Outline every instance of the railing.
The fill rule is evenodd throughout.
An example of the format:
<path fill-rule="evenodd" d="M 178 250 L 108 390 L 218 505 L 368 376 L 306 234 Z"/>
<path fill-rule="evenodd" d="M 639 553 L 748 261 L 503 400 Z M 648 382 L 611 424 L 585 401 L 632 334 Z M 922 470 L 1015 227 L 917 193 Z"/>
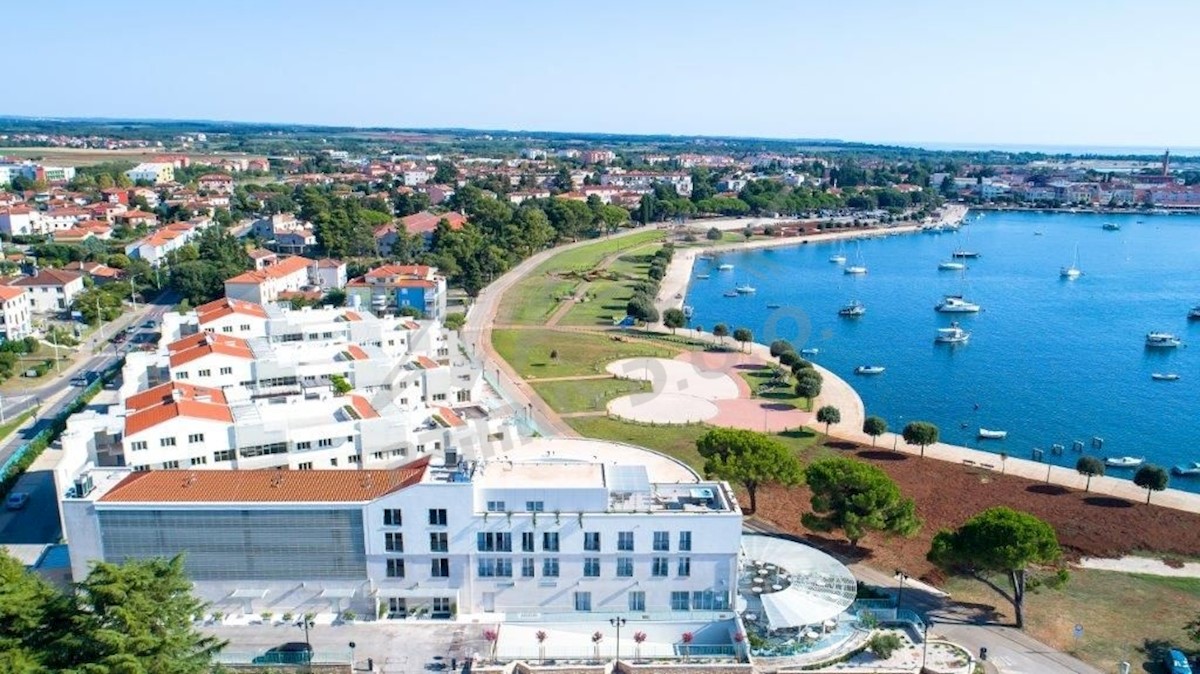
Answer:
<path fill-rule="evenodd" d="M 620 654 L 622 660 L 671 661 L 719 659 L 723 661 L 738 660 L 740 646 L 732 644 L 721 645 L 699 644 L 685 645 L 681 643 L 671 645 L 672 652 L 665 651 L 662 644 L 647 644 L 640 649 L 623 638 L 621 642 Z M 547 644 L 544 663 L 562 664 L 567 663 L 596 663 L 610 661 L 617 656 L 615 645 L 609 639 L 600 643 L 598 653 L 596 649 L 561 651 Z M 501 662 L 517 661 L 536 662 L 543 661 L 536 643 L 527 646 L 511 647 L 497 653 L 493 660 Z"/>
<path fill-rule="evenodd" d="M 352 654 L 350 650 L 315 650 L 310 653 L 299 651 L 282 652 L 276 651 L 223 651 L 214 656 L 215 664 L 232 665 L 261 664 L 270 665 L 285 665 L 324 664 L 329 665 L 352 664 Z"/>
<path fill-rule="evenodd" d="M 622 617 L 628 620 L 630 624 L 638 622 L 709 622 L 734 619 L 735 613 L 731 610 L 654 612 L 640 612 L 600 610 L 593 612 L 543 612 L 539 607 L 505 607 L 504 610 L 506 622 L 532 623 L 543 622 L 549 623 L 594 622 L 597 618 Z"/>

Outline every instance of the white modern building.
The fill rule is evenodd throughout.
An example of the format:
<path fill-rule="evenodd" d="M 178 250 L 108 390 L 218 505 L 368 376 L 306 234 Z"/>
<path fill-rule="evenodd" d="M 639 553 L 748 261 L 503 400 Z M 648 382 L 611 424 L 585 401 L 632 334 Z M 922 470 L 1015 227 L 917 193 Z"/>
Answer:
<path fill-rule="evenodd" d="M 22 277 L 10 284 L 28 291 L 30 308 L 36 313 L 55 313 L 64 311 L 70 307 L 76 295 L 84 290 L 83 274 L 59 269 L 48 268 L 38 271 L 32 276 Z"/>
<path fill-rule="evenodd" d="M 32 333 L 30 294 L 25 288 L 9 286 L 0 286 L 0 334 L 4 341 L 11 341 L 25 338 Z"/>
<path fill-rule="evenodd" d="M 438 273 L 437 268 L 423 265 L 401 265 L 393 264 L 379 267 L 368 272 L 363 276 L 353 279 L 346 284 L 347 296 L 377 312 L 407 308 L 415 309 L 425 318 L 440 320 L 445 318 L 447 306 L 447 279 Z"/>
<path fill-rule="evenodd" d="M 146 181 L 156 185 L 174 182 L 174 164 L 165 162 L 149 162 L 139 164 L 131 170 L 125 172 L 125 175 L 132 181 Z"/>
<path fill-rule="evenodd" d="M 125 252 L 129 257 L 144 260 L 153 267 L 158 267 L 166 261 L 169 253 L 186 245 L 198 236 L 206 228 L 212 224 L 211 220 L 205 217 L 198 217 L 188 221 L 168 224 L 145 237 L 125 245 Z"/>
<path fill-rule="evenodd" d="M 702 481 L 678 463 L 659 471 L 660 457 L 636 448 L 589 440 L 535 440 L 514 456 L 477 461 L 423 459 L 392 470 L 239 471 L 187 470 L 136 472 L 128 468 L 84 468 L 63 479 L 63 516 L 74 573 L 83 574 L 92 561 L 186 554 L 184 563 L 200 597 L 226 612 L 334 612 L 350 610 L 363 617 L 398 618 L 413 615 L 448 619 L 461 614 L 559 618 L 622 615 L 641 620 L 729 616 L 738 584 L 741 511 L 727 483 Z"/>
<path fill-rule="evenodd" d="M 315 269 L 313 260 L 299 256 L 283 258 L 276 263 L 257 270 L 248 271 L 225 281 L 225 293 L 227 297 L 253 303 L 264 304 L 276 301 L 281 293 L 297 291 L 304 287 L 312 284 L 312 276 Z"/>

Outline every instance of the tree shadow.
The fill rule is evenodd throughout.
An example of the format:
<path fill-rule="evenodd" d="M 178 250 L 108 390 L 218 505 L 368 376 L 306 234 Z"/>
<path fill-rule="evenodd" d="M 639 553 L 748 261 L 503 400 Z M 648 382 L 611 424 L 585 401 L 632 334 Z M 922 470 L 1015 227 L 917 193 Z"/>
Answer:
<path fill-rule="evenodd" d="M 1168 650 L 1177 646 L 1170 641 L 1163 639 L 1154 639 L 1148 638 L 1143 640 L 1143 644 L 1135 649 L 1145 655 L 1146 661 L 1142 666 L 1142 671 L 1155 673 L 1171 671 L 1168 669 L 1164 669 L 1162 663 L 1164 660 Z"/>
<path fill-rule="evenodd" d="M 768 403 L 760 405 L 760 409 L 771 411 L 791 411 L 796 409 L 795 405 L 784 403 Z"/>
<path fill-rule="evenodd" d="M 864 450 L 857 452 L 856 456 L 864 459 L 878 461 L 899 462 L 908 460 L 908 456 L 902 453 L 884 450 Z"/>
<path fill-rule="evenodd" d="M 828 538 L 815 533 L 810 532 L 798 537 L 789 537 L 813 546 L 837 558 L 844 563 L 860 562 L 873 557 L 873 550 L 862 546 L 855 547 L 845 540 Z"/>
<path fill-rule="evenodd" d="M 815 432 L 804 428 L 798 428 L 783 431 L 778 434 L 791 439 L 805 439 L 815 437 Z"/>
<path fill-rule="evenodd" d="M 736 365 L 733 369 L 748 371 L 755 374 L 755 376 L 764 376 L 771 373 L 771 368 L 765 365 L 756 363 L 745 363 Z"/>
<path fill-rule="evenodd" d="M 1052 496 L 1060 496 L 1070 493 L 1071 490 L 1060 485 L 1050 484 L 1035 484 L 1026 487 L 1025 490 L 1031 493 Z"/>
<path fill-rule="evenodd" d="M 839 440 L 831 440 L 824 443 L 826 447 L 842 450 L 849 451 L 857 449 L 860 447 L 857 443 Z"/>
<path fill-rule="evenodd" d="M 772 391 L 768 392 L 761 392 L 758 394 L 760 398 L 777 400 L 786 399 L 794 399 L 795 397 L 791 392 L 783 391 Z M 796 406 L 792 405 L 793 409 Z"/>
<path fill-rule="evenodd" d="M 1092 496 L 1082 499 L 1085 504 L 1101 507 L 1110 508 L 1131 508 L 1135 504 L 1123 498 L 1104 496 Z"/>

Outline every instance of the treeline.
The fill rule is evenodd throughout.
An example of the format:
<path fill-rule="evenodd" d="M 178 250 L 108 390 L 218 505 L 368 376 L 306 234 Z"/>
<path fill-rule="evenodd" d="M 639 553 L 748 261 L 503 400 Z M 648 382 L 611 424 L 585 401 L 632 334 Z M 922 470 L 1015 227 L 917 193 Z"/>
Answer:
<path fill-rule="evenodd" d="M 660 288 L 661 282 L 673 257 L 674 249 L 672 244 L 666 243 L 652 256 L 646 279 L 638 281 L 633 288 L 633 294 L 627 305 L 627 315 L 632 316 L 635 320 L 648 323 L 653 323 L 659 321 L 659 313 L 655 305 L 655 298 Z"/>

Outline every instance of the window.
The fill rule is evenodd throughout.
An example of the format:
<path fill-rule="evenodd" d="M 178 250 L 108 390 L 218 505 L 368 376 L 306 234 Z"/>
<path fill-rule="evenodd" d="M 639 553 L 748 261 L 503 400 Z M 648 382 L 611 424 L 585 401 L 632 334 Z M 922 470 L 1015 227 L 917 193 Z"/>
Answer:
<path fill-rule="evenodd" d="M 405 575 L 404 559 L 392 558 L 386 559 L 386 577 L 393 578 L 403 578 Z"/>
<path fill-rule="evenodd" d="M 201 377 L 207 377 L 211 376 L 211 370 L 209 369 L 202 369 L 198 371 L 198 376 Z"/>
<path fill-rule="evenodd" d="M 522 532 L 522 541 L 521 550 L 524 552 L 532 552 L 535 550 L 534 545 L 534 532 Z"/>
<path fill-rule="evenodd" d="M 600 577 L 600 562 L 599 558 L 590 557 L 584 559 L 584 577 Z"/>
<path fill-rule="evenodd" d="M 676 611 L 685 611 L 689 610 L 689 593 L 686 591 L 673 591 L 671 594 L 671 610 Z"/>
<path fill-rule="evenodd" d="M 168 461 L 163 463 L 163 469 L 178 469 L 180 465 L 179 460 Z"/>
<path fill-rule="evenodd" d="M 430 573 L 431 577 L 440 578 L 449 578 L 449 558 L 434 558 L 430 560 L 431 564 L 431 569 Z"/>
<path fill-rule="evenodd" d="M 403 522 L 402 517 L 402 510 L 397 508 L 392 509 L 385 509 L 383 513 L 384 526 L 402 526 Z"/>
<path fill-rule="evenodd" d="M 176 446 L 176 439 L 173 437 L 165 437 L 160 439 L 160 447 L 172 447 Z"/>
<path fill-rule="evenodd" d="M 663 531 L 655 531 L 653 534 L 653 545 L 652 549 L 655 551 L 669 551 L 669 532 Z"/>
<path fill-rule="evenodd" d="M 444 597 L 437 597 L 433 599 L 433 607 L 432 611 L 435 613 L 440 613 L 447 614 L 451 612 L 451 599 Z"/>
<path fill-rule="evenodd" d="M 338 465 L 338 461 L 336 457 L 330 459 L 330 463 L 331 467 L 335 467 Z"/>
<path fill-rule="evenodd" d="M 361 457 L 356 454 L 354 455 L 350 455 L 346 457 L 346 462 L 349 464 L 357 464 L 361 463 Z"/>
<path fill-rule="evenodd" d="M 617 577 L 633 577 L 633 559 L 629 557 L 619 557 L 617 560 Z"/>
<path fill-rule="evenodd" d="M 388 598 L 388 618 L 401 618 L 407 615 L 407 602 L 405 598 Z"/>
<path fill-rule="evenodd" d="M 324 438 L 318 440 L 318 448 L 325 448 L 332 447 L 334 441 L 330 438 Z"/>
<path fill-rule="evenodd" d="M 448 537 L 446 533 L 442 532 L 435 533 L 430 533 L 430 552 L 448 552 Z"/>
<path fill-rule="evenodd" d="M 505 532 L 477 532 L 477 551 L 484 552 L 512 552 L 511 539 L 511 533 Z"/>
<path fill-rule="evenodd" d="M 233 327 L 231 326 L 223 326 L 221 329 L 223 333 L 232 333 L 233 331 Z"/>
<path fill-rule="evenodd" d="M 506 512 L 506 503 L 503 501 L 487 501 L 487 512 L 495 513 L 502 512 Z"/>
<path fill-rule="evenodd" d="M 298 470 L 313 470 L 313 462 L 300 462 L 297 467 Z"/>
<path fill-rule="evenodd" d="M 242 324 L 239 328 L 243 331 L 249 331 L 250 329 L 250 325 L 248 324 Z"/>
<path fill-rule="evenodd" d="M 584 537 L 584 551 L 600 551 L 600 532 L 585 532 Z"/>
<path fill-rule="evenodd" d="M 678 577 L 690 577 L 690 557 L 681 557 L 678 559 L 677 572 Z"/>
<path fill-rule="evenodd" d="M 521 572 L 521 576 L 527 578 L 532 578 L 535 574 L 535 560 L 532 558 L 523 558 L 522 561 Z"/>
<path fill-rule="evenodd" d="M 542 573 L 543 577 L 559 577 L 559 559 L 554 557 L 543 559 L 543 566 Z"/>
<path fill-rule="evenodd" d="M 633 532 L 618 532 L 618 551 L 634 551 L 634 541 Z"/>
<path fill-rule="evenodd" d="M 176 373 L 176 378 L 179 379 L 187 379 L 189 374 L 185 371 L 181 371 Z"/>
<path fill-rule="evenodd" d="M 190 459 L 190 464 L 193 466 L 206 465 L 208 460 L 207 457 L 202 456 L 200 457 L 194 457 Z"/>
<path fill-rule="evenodd" d="M 232 367 L 221 367 L 219 371 L 221 375 L 231 375 L 232 373 Z"/>
<path fill-rule="evenodd" d="M 235 457 L 235 450 L 221 450 L 214 452 L 213 457 L 214 462 L 219 462 L 232 461 Z"/>
<path fill-rule="evenodd" d="M 669 559 L 666 557 L 654 557 L 652 567 L 652 576 L 657 577 L 667 577 L 669 574 Z"/>
<path fill-rule="evenodd" d="M 692 550 L 692 537 L 690 531 L 681 531 L 679 534 L 679 539 L 678 550 L 682 552 L 688 552 Z"/>
<path fill-rule="evenodd" d="M 725 610 L 726 606 L 725 595 L 722 593 L 716 593 L 710 590 L 704 591 L 696 591 L 692 592 L 691 601 L 691 610 Z"/>
<path fill-rule="evenodd" d="M 543 532 L 543 540 L 542 547 L 543 551 L 551 551 L 555 552 L 559 551 L 559 534 L 556 532 Z"/>
<path fill-rule="evenodd" d="M 511 559 L 505 558 L 498 558 L 487 557 L 478 559 L 478 576 L 483 578 L 492 577 L 512 577 L 512 564 Z"/>
<path fill-rule="evenodd" d="M 195 434 L 189 434 L 188 439 L 189 444 L 204 443 L 204 433 L 197 433 Z"/>
<path fill-rule="evenodd" d="M 296 443 L 296 450 L 306 450 L 311 449 L 311 441 L 302 441 Z"/>
<path fill-rule="evenodd" d="M 387 532 L 385 535 L 385 550 L 391 552 L 403 552 L 403 534 L 398 532 Z"/>
<path fill-rule="evenodd" d="M 577 611 L 591 612 L 591 592 L 574 592 L 574 609 Z"/>
<path fill-rule="evenodd" d="M 645 611 L 645 591 L 630 591 L 628 594 L 628 611 Z"/>
<path fill-rule="evenodd" d="M 429 509 L 429 525 L 434 526 L 447 526 L 447 511 L 444 509 Z"/>
<path fill-rule="evenodd" d="M 135 441 L 131 443 L 131 451 L 139 451 L 147 449 L 147 441 Z"/>
<path fill-rule="evenodd" d="M 525 510 L 529 512 L 544 512 L 544 501 L 527 501 L 525 505 Z"/>

